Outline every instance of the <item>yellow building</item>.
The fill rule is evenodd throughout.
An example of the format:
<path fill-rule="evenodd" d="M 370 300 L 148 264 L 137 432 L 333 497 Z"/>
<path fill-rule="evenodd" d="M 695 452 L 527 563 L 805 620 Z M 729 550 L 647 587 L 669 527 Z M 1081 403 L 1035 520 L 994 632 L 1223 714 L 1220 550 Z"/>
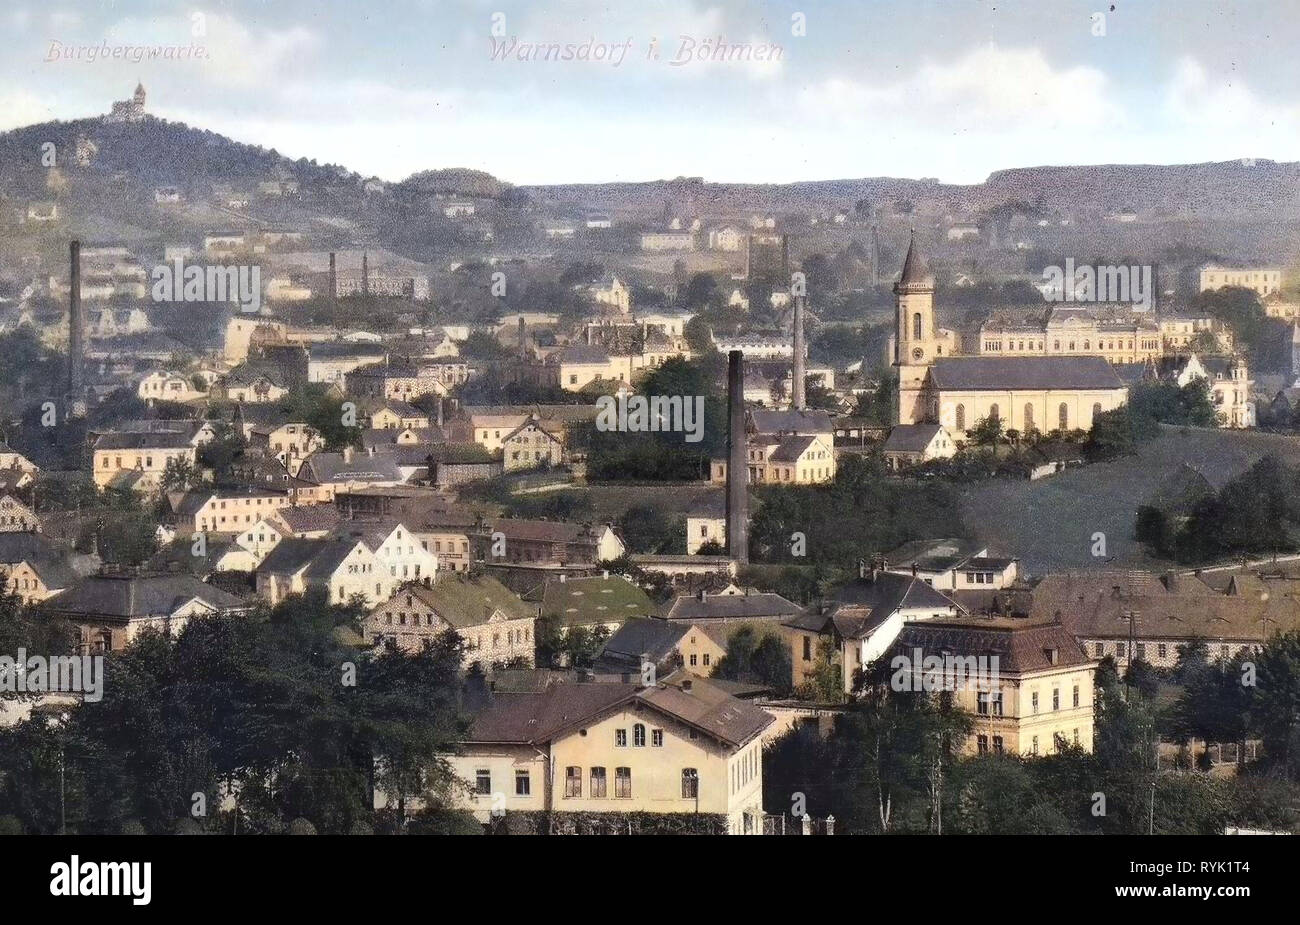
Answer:
<path fill-rule="evenodd" d="M 1280 292 L 1282 284 L 1281 277 L 1281 270 L 1277 268 L 1261 268 L 1227 267 L 1216 265 L 1207 265 L 1199 271 L 1200 292 L 1217 290 L 1226 287 L 1242 287 L 1255 291 L 1261 298 Z"/>
<path fill-rule="evenodd" d="M 814 435 L 792 436 L 781 438 L 764 435 L 750 437 L 747 443 L 748 481 L 752 484 L 780 483 L 791 484 L 819 484 L 834 481 L 836 466 L 833 446 L 822 437 Z M 724 458 L 714 458 L 711 467 L 713 483 L 726 483 L 728 461 Z"/>
<path fill-rule="evenodd" d="M 512 471 L 560 465 L 563 457 L 563 444 L 560 438 L 542 426 L 537 417 L 533 416 L 515 429 L 502 440 L 503 463 L 505 471 Z"/>
<path fill-rule="evenodd" d="M 683 672 L 648 687 L 627 683 L 558 683 L 539 693 L 500 693 L 478 714 L 458 754 L 449 757 L 450 768 L 468 785 L 456 794 L 456 803 L 483 821 L 515 811 L 545 811 L 558 814 L 608 815 L 610 826 L 617 826 L 628 813 L 712 814 L 711 830 L 739 834 L 762 834 L 762 734 L 774 718 L 753 704 L 732 697 L 710 682 Z M 551 820 L 557 830 L 564 830 L 568 820 L 561 816 Z"/>
<path fill-rule="evenodd" d="M 156 490 L 169 462 L 176 461 L 194 465 L 197 451 L 186 434 L 171 431 L 151 433 L 110 433 L 100 436 L 94 445 L 93 458 L 93 481 L 98 488 L 111 486 L 128 488 L 144 493 Z"/>
<path fill-rule="evenodd" d="M 1055 307 L 1049 310 L 1044 320 L 1015 320 L 1000 316 L 991 319 L 980 327 L 978 339 L 980 355 L 1025 357 L 1038 356 L 1099 356 L 1114 364 L 1133 363 L 1160 356 L 1163 352 L 1160 325 L 1153 319 L 1109 316 L 1097 309 Z"/>
<path fill-rule="evenodd" d="M 967 753 L 1004 753 L 1020 755 L 1051 755 L 1067 746 L 1078 746 L 1088 753 L 1093 750 L 1095 661 L 1090 659 L 1071 633 L 1061 623 L 1029 618 L 973 616 L 930 620 L 905 624 L 888 656 L 889 682 L 895 690 L 933 683 L 953 692 L 956 704 L 975 718 L 974 728 L 962 749 Z"/>

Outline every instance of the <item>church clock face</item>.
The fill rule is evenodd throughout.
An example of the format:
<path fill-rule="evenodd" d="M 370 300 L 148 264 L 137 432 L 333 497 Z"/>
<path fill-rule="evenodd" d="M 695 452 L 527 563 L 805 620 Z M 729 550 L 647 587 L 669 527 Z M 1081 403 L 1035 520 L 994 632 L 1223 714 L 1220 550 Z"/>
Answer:
<path fill-rule="evenodd" d="M 912 350 L 912 358 L 916 360 L 921 360 L 924 355 L 924 351 L 921 347 L 917 347 Z"/>

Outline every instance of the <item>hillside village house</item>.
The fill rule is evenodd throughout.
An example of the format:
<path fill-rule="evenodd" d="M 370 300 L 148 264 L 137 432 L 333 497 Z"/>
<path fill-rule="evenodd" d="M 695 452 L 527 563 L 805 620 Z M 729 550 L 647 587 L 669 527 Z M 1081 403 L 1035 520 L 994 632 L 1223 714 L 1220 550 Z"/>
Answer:
<path fill-rule="evenodd" d="M 30 507 L 17 498 L 10 494 L 2 494 L 0 498 L 0 533 L 7 532 L 30 532 L 37 533 L 41 531 L 41 520 Z"/>
<path fill-rule="evenodd" d="M 1228 428 L 1242 428 L 1256 426 L 1256 405 L 1250 398 L 1253 382 L 1249 377 L 1246 361 L 1238 357 L 1210 356 L 1202 357 L 1192 353 L 1186 356 L 1165 357 L 1156 365 L 1157 377 L 1175 382 L 1180 388 L 1199 380 L 1207 383 L 1210 399 L 1220 426 Z"/>
<path fill-rule="evenodd" d="M 408 402 L 423 395 L 431 394 L 445 397 L 457 386 L 469 380 L 468 364 L 464 362 L 442 361 L 437 363 L 425 363 L 385 362 L 359 367 L 346 374 L 346 391 L 349 396 L 382 400 L 393 399 Z"/>
<path fill-rule="evenodd" d="M 1000 590 L 1011 587 L 1019 579 L 1019 560 L 1013 557 L 993 556 L 985 544 L 957 539 L 934 539 L 909 542 L 878 558 L 876 564 L 887 572 L 917 577 L 932 587 L 943 592 Z"/>
<path fill-rule="evenodd" d="M 291 506 L 291 500 L 286 492 L 251 489 L 241 490 L 199 490 L 169 496 L 181 535 L 199 533 L 238 534 L 280 508 Z"/>
<path fill-rule="evenodd" d="M 169 462 L 186 463 L 193 467 L 196 461 L 196 451 L 188 436 L 182 433 L 168 431 L 156 433 L 106 433 L 95 441 L 93 453 L 93 479 L 98 488 L 121 485 L 142 493 L 156 490 Z"/>
<path fill-rule="evenodd" d="M 560 438 L 543 427 L 534 417 L 515 429 L 502 441 L 503 462 L 506 472 L 560 465 L 563 460 L 563 444 Z"/>
<path fill-rule="evenodd" d="M 422 429 L 431 427 L 429 415 L 406 402 L 395 400 L 388 400 L 370 413 L 370 428 L 375 429 L 392 429 L 405 428 Z"/>
<path fill-rule="evenodd" d="M 604 681 L 616 678 L 625 681 L 637 681 L 648 665 L 653 666 L 658 675 L 666 676 L 681 666 L 707 675 L 726 652 L 726 634 L 719 631 L 720 627 L 702 628 L 688 623 L 649 618 L 632 618 L 623 623 L 605 642 L 592 667 L 593 674 Z"/>
<path fill-rule="evenodd" d="M 549 356 L 543 368 L 548 381 L 567 391 L 580 391 L 585 387 L 599 381 L 630 383 L 632 378 L 632 355 L 609 354 L 604 348 L 585 344 L 573 344 Z"/>
<path fill-rule="evenodd" d="M 797 616 L 801 611 L 800 607 L 778 594 L 740 586 L 732 581 L 716 591 L 702 589 L 692 594 L 677 595 L 663 611 L 663 618 L 672 622 L 687 622 L 702 628 L 725 625 L 734 630 L 746 624 L 761 634 L 769 628 L 776 630 L 781 623 Z"/>
<path fill-rule="evenodd" d="M 232 402 L 254 404 L 277 402 L 286 397 L 290 391 L 279 370 L 264 366 L 245 363 L 236 367 L 219 383 L 218 390 L 221 396 Z"/>
<path fill-rule="evenodd" d="M 310 344 L 308 354 L 308 382 L 334 384 L 345 386 L 347 375 L 357 369 L 383 361 L 387 354 L 386 348 L 381 344 L 361 342 L 340 341 Z"/>
<path fill-rule="evenodd" d="M 0 532 L 0 589 L 16 594 L 23 605 L 39 602 L 70 587 L 78 577 L 64 553 L 36 532 Z"/>
<path fill-rule="evenodd" d="M 145 629 L 153 629 L 172 635 L 181 633 L 190 620 L 217 614 L 244 613 L 250 605 L 242 599 L 184 573 L 142 574 L 102 573 L 78 581 L 66 590 L 43 602 L 47 612 L 70 622 L 78 633 L 77 651 L 82 654 L 122 651 Z"/>
<path fill-rule="evenodd" d="M 318 451 L 306 459 L 299 471 L 299 477 L 316 485 L 320 489 L 312 496 L 315 503 L 325 503 L 333 500 L 335 494 L 367 486 L 391 486 L 403 484 L 406 480 L 396 460 L 385 454 L 359 454 L 350 446 L 339 452 Z"/>
<path fill-rule="evenodd" d="M 381 645 L 391 641 L 404 651 L 418 651 L 422 645 L 448 629 L 454 630 L 465 643 L 462 664 L 466 669 L 476 662 L 486 668 L 507 663 L 531 668 L 534 657 L 536 608 L 526 604 L 507 588 L 490 576 L 471 576 L 449 572 L 440 575 L 430 585 L 410 584 L 401 586 L 368 614 L 363 625 L 363 635 L 368 644 Z"/>
<path fill-rule="evenodd" d="M 1005 753 L 1019 755 L 1050 755 L 1070 745 L 1091 753 L 1093 746 L 1094 676 L 1097 662 L 1089 658 L 1069 631 L 1059 623 L 1020 617 L 971 616 L 952 619 L 948 618 L 905 624 L 887 659 L 902 655 L 914 664 L 918 650 L 923 658 L 932 655 L 962 659 L 978 671 L 980 657 L 989 672 L 968 684 L 956 684 L 953 674 L 944 680 L 954 690 L 955 705 L 974 716 L 975 726 L 962 748 L 968 754 Z M 993 656 L 997 658 L 996 678 L 991 673 Z M 913 673 L 912 682 L 925 679 Z"/>
<path fill-rule="evenodd" d="M 715 492 L 694 503 L 688 510 L 686 516 L 686 549 L 688 555 L 696 555 L 705 544 L 713 543 L 722 549 L 726 548 L 725 496 L 720 492 Z M 752 500 L 750 510 L 754 510 Z"/>
<path fill-rule="evenodd" d="M 586 291 L 596 304 L 606 306 L 622 314 L 628 314 L 631 310 L 631 298 L 630 289 L 615 275 L 607 273 L 594 283 L 587 286 Z"/>
<path fill-rule="evenodd" d="M 257 594 L 273 606 L 289 595 L 318 591 L 326 595 L 331 603 L 344 604 L 358 594 L 370 608 L 391 594 L 395 584 L 366 542 L 358 537 L 333 537 L 320 539 L 287 538 L 276 545 L 256 569 Z"/>
<path fill-rule="evenodd" d="M 182 403 L 204 398 L 207 391 L 195 387 L 190 376 L 183 373 L 171 371 L 156 371 L 143 378 L 137 388 L 137 393 L 140 398 L 150 403 L 160 400 Z"/>
<path fill-rule="evenodd" d="M 837 468 L 834 451 L 833 427 L 826 411 L 753 409 L 746 414 L 748 476 L 750 484 L 776 482 L 796 484 L 813 484 L 833 481 Z M 710 478 L 714 484 L 725 484 L 729 460 L 724 457 L 711 459 Z"/>
<path fill-rule="evenodd" d="M 231 571 L 254 572 L 279 542 L 291 535 L 283 525 L 269 518 L 269 515 L 256 521 L 253 525 L 232 537 L 232 543 L 218 555 L 214 571 Z"/>
<path fill-rule="evenodd" d="M 0 440 L 0 470 L 11 470 L 15 469 L 34 474 L 40 472 L 39 468 L 21 453 L 14 450 L 5 443 Z"/>
<path fill-rule="evenodd" d="M 539 693 L 499 693 L 474 719 L 469 733 L 449 761 L 456 776 L 470 783 L 467 791 L 457 795 L 456 803 L 486 823 L 495 805 L 503 810 L 609 815 L 609 826 L 616 830 L 625 814 L 634 812 L 708 814 L 716 817 L 718 830 L 736 834 L 762 834 L 762 783 L 761 734 L 775 719 L 757 706 L 730 696 L 706 680 L 682 672 L 650 687 L 621 683 L 558 683 Z"/>
<path fill-rule="evenodd" d="M 894 644 L 905 625 L 924 620 L 952 618 L 966 612 L 961 605 L 917 577 L 886 572 L 862 562 L 858 578 L 834 590 L 826 602 L 784 622 L 784 634 L 791 644 L 794 683 L 798 685 L 811 682 L 817 669 L 822 640 L 828 641 L 834 654 L 833 662 L 840 666 L 844 693 L 852 693 L 856 674 L 881 656 Z"/>
<path fill-rule="evenodd" d="M 945 428 L 938 424 L 926 424 L 904 425 L 900 424 L 892 428 L 881 451 L 888 467 L 895 471 L 938 459 L 952 458 L 957 453 L 957 445 Z"/>
<path fill-rule="evenodd" d="M 499 518 L 477 532 L 474 539 L 477 557 L 488 563 L 529 563 L 541 565 L 590 564 L 618 559 L 627 549 L 609 525 L 572 523 L 568 522 Z M 499 534 L 504 543 L 504 555 L 494 552 L 493 534 Z"/>
<path fill-rule="evenodd" d="M 418 536 L 401 522 L 392 520 L 362 521 L 350 521 L 340 527 L 339 533 L 362 538 L 373 552 L 381 570 L 386 573 L 391 587 L 416 582 L 428 584 L 433 581 L 439 564 L 436 553 L 427 549 Z"/>

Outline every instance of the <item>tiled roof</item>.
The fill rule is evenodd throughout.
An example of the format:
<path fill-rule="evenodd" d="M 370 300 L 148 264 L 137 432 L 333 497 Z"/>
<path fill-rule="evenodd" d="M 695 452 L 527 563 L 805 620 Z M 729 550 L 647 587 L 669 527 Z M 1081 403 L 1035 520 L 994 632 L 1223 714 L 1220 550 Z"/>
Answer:
<path fill-rule="evenodd" d="M 198 598 L 219 611 L 238 610 L 248 606 L 243 599 L 205 583 L 190 575 L 167 573 L 152 575 L 97 575 L 88 577 L 46 600 L 43 605 L 53 611 L 65 614 L 82 614 L 128 618 L 171 614 L 191 599 Z"/>
<path fill-rule="evenodd" d="M 794 616 L 800 612 L 800 607 L 778 594 L 766 592 L 753 592 L 739 595 L 715 594 L 704 594 L 702 601 L 699 595 L 681 595 L 674 599 L 665 612 L 666 619 L 674 621 L 749 619 L 771 619 Z"/>
<path fill-rule="evenodd" d="M 935 360 L 930 371 L 931 380 L 936 388 L 948 391 L 987 391 L 1117 389 L 1124 385 L 1109 362 L 1098 356 L 1003 357 L 981 356 L 977 357 L 943 357 Z"/>
<path fill-rule="evenodd" d="M 542 595 L 541 612 L 543 616 L 557 615 L 566 627 L 604 623 L 621 623 L 631 618 L 655 615 L 657 608 L 645 592 L 631 582 L 617 575 L 607 577 L 570 578 L 565 581 L 552 580 L 547 582 Z"/>

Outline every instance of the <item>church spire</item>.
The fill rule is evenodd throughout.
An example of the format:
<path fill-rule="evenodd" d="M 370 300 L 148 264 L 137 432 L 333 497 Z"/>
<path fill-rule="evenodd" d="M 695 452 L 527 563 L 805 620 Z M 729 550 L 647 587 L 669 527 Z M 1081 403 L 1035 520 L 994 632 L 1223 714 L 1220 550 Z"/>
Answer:
<path fill-rule="evenodd" d="M 913 228 L 910 238 L 908 249 L 900 278 L 896 287 L 896 291 L 901 288 L 910 288 L 917 289 L 928 288 L 933 289 L 934 279 L 917 245 Z"/>

